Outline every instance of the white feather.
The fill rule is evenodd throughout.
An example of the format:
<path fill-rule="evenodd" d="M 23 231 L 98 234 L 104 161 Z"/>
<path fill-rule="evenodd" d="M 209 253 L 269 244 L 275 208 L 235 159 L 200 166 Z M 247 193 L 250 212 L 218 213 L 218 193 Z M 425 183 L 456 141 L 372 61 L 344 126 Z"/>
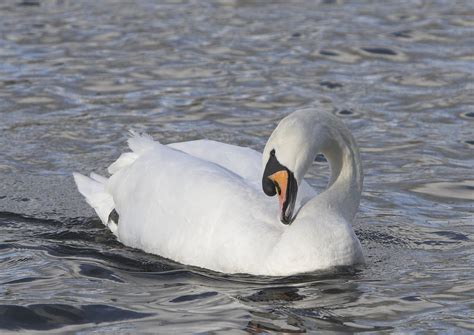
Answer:
<path fill-rule="evenodd" d="M 88 204 L 93 207 L 103 224 L 110 228 L 113 233 L 117 235 L 116 223 L 112 222 L 109 222 L 109 216 L 115 206 L 112 195 L 105 190 L 105 183 L 107 182 L 107 178 L 101 176 L 94 173 L 91 174 L 91 178 L 78 173 L 73 173 L 74 179 L 79 191 L 85 198 Z"/>
<path fill-rule="evenodd" d="M 341 121 L 330 115 L 312 110 L 297 111 L 281 122 L 268 142 L 263 155 L 251 149 L 207 140 L 162 145 L 147 135 L 132 134 L 128 142 L 132 152 L 124 154 L 108 168 L 112 175 L 107 181 L 95 174 L 90 178 L 74 173 L 78 188 L 106 225 L 111 209 L 116 209 L 120 216 L 118 226 L 111 226 L 122 243 L 184 263 L 227 273 L 245 273 L 271 275 L 286 275 L 342 265 L 349 265 L 364 261 L 360 245 L 350 224 L 359 203 L 362 181 L 358 150 L 352 137 Z M 276 199 L 268 197 L 262 192 L 262 158 L 265 165 L 271 149 L 276 149 L 278 158 L 297 176 L 299 186 L 296 207 L 300 210 L 290 227 L 279 222 L 279 207 Z M 330 188 L 318 196 L 302 178 L 318 151 L 323 151 L 330 161 L 335 178 Z"/>

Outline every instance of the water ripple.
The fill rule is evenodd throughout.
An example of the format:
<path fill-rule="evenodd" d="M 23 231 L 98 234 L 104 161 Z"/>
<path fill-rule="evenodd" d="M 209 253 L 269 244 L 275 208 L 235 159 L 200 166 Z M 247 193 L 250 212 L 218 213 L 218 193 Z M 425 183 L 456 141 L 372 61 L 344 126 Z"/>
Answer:
<path fill-rule="evenodd" d="M 190 2 L 138 0 L 134 4 L 114 1 L 11 0 L 0 2 L 0 180 L 0 328 L 4 331 L 43 331 L 116 333 L 301 332 L 472 332 L 473 256 L 473 148 L 472 45 L 474 9 L 470 1 L 392 2 L 366 3 L 323 1 L 272 2 L 231 0 Z M 294 109 L 310 106 L 339 115 L 353 132 L 361 148 L 365 178 L 361 208 L 354 224 L 366 257 L 367 265 L 280 278 L 222 274 L 187 266 L 123 246 L 108 232 L 76 191 L 71 176 L 71 171 L 106 173 L 106 167 L 125 149 L 128 129 L 147 132 L 163 143 L 206 138 L 260 149 L 279 120 Z M 330 167 L 320 155 L 309 170 L 308 181 L 319 190 L 325 188 Z"/>

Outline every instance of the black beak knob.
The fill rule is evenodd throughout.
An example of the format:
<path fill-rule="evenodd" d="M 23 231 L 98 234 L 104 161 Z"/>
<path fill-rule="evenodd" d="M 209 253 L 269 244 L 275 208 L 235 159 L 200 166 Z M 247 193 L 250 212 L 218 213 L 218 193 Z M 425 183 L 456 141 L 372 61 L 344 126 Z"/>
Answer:
<path fill-rule="evenodd" d="M 264 176 L 262 179 L 262 186 L 264 193 L 268 196 L 272 196 L 276 195 L 276 189 L 274 184 L 272 180 L 271 180 L 267 177 Z"/>

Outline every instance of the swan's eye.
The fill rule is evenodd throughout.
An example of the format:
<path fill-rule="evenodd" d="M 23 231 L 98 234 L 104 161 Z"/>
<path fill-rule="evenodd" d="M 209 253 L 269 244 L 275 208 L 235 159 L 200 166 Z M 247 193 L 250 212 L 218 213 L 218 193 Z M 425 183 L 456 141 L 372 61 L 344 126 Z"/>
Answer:
<path fill-rule="evenodd" d="M 272 149 L 270 153 L 271 156 L 275 156 L 275 149 Z"/>

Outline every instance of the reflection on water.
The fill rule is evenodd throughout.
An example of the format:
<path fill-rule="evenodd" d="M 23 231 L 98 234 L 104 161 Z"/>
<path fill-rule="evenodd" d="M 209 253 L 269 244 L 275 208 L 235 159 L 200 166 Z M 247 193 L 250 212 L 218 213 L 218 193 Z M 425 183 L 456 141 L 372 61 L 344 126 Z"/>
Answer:
<path fill-rule="evenodd" d="M 189 2 L 140 0 L 135 2 L 47 0 L 10 0 L 0 3 L 0 224 L 0 330 L 16 330 L 189 333 L 238 330 L 252 333 L 269 332 L 299 333 L 317 330 L 387 332 L 474 330 L 472 310 L 474 274 L 473 181 L 474 114 L 472 37 L 474 33 L 474 5 L 469 1 L 405 1 L 390 3 L 327 1 L 268 2 L 234 0 Z M 282 278 L 221 274 L 186 266 L 121 245 L 107 232 L 74 188 L 70 171 L 105 173 L 105 169 L 124 149 L 128 130 L 146 131 L 164 143 L 205 138 L 261 149 L 277 122 L 295 108 L 311 106 L 335 113 L 349 125 L 360 145 L 366 174 L 363 200 L 354 228 L 364 247 L 367 266 Z M 328 166 L 323 156 L 317 158 L 307 178 L 318 191 L 327 184 Z"/>
<path fill-rule="evenodd" d="M 474 180 L 466 180 L 458 182 L 444 182 L 432 183 L 418 186 L 412 189 L 415 192 L 421 193 L 437 197 L 453 198 L 457 199 L 474 200 Z"/>

